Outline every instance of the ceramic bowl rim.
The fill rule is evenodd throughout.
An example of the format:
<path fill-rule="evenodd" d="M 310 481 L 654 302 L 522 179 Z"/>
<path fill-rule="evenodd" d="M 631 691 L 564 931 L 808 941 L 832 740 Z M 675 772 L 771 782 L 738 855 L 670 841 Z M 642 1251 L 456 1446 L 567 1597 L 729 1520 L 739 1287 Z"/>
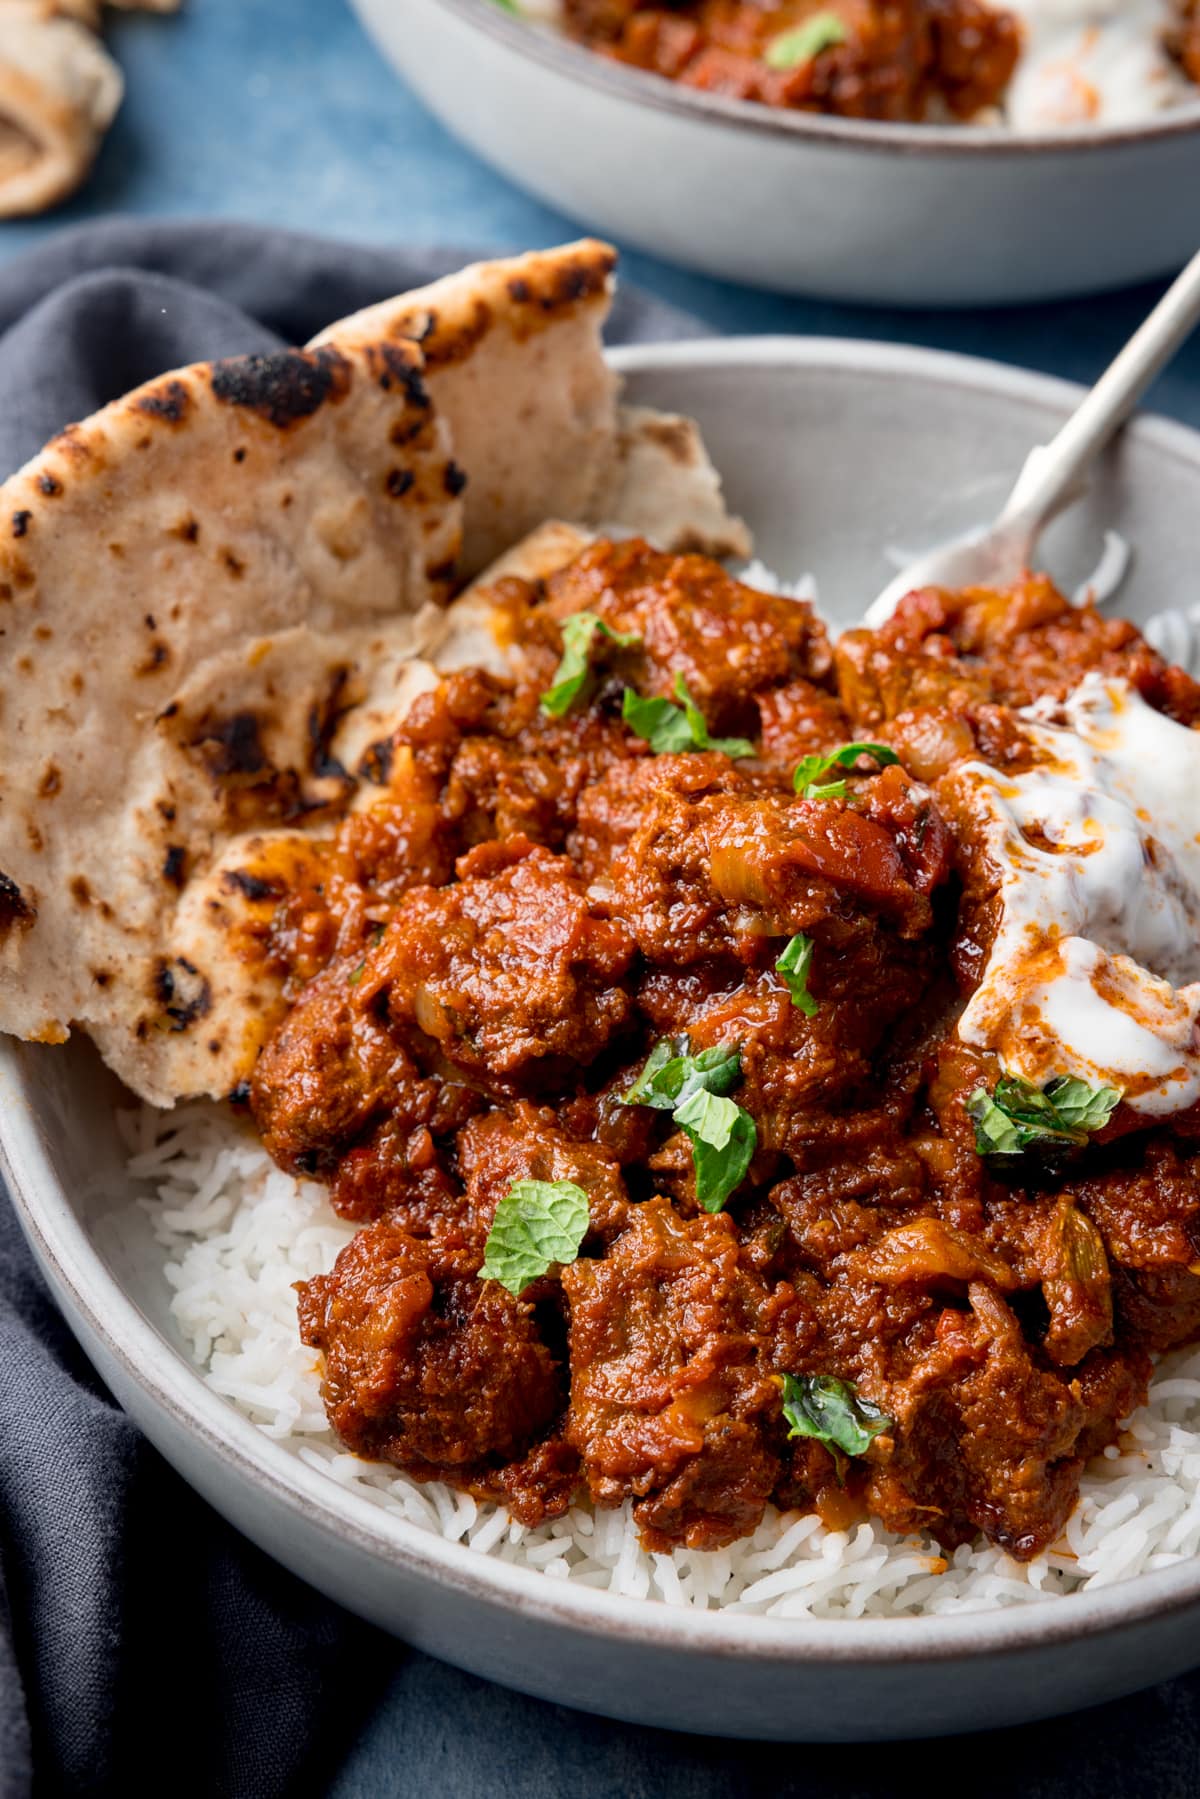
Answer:
<path fill-rule="evenodd" d="M 45 1052 L 6 1040 L 0 1044 L 0 1166 L 24 1229 L 66 1308 L 137 1388 L 208 1456 L 227 1480 L 255 1487 L 262 1498 L 419 1581 L 618 1645 L 627 1641 L 707 1658 L 728 1655 L 769 1664 L 922 1665 L 1095 1640 L 1134 1624 L 1200 1606 L 1200 1558 L 1057 1601 L 963 1614 L 886 1619 L 781 1619 L 677 1609 L 657 1602 L 620 1597 L 502 1562 L 418 1528 L 307 1466 L 212 1390 L 182 1352 L 165 1340 L 105 1265 L 55 1176 L 25 1095 L 38 1076 L 26 1063 Z M 1003 396 L 1062 412 L 1082 391 L 1070 382 L 962 355 L 852 339 L 768 337 L 697 340 L 627 348 L 610 353 L 618 372 L 775 366 L 926 380 L 966 392 Z M 1161 418 L 1141 417 L 1129 428 L 1137 439 L 1193 465 L 1200 490 L 1200 434 Z"/>
<path fill-rule="evenodd" d="M 1200 138 L 1200 96 L 1164 110 L 1143 125 L 1083 124 L 1052 131 L 1017 133 L 1007 127 L 893 123 L 854 120 L 784 110 L 685 88 L 659 75 L 625 67 L 505 11 L 492 0 L 430 0 L 432 4 L 516 54 L 622 102 L 729 129 L 801 144 L 821 144 L 830 149 L 922 157 L 961 154 L 967 157 L 1074 156 L 1129 149 L 1174 138 Z M 352 0 L 358 10 L 368 12 L 371 0 Z"/>

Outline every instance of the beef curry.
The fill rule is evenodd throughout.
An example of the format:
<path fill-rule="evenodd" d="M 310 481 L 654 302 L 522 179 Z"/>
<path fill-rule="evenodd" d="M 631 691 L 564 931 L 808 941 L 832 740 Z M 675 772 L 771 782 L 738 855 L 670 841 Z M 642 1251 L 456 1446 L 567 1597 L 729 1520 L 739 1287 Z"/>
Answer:
<path fill-rule="evenodd" d="M 1155 1354 L 1200 1332 L 1200 1110 L 1138 1105 L 1122 1087 L 1068 1077 L 1028 1082 L 959 1025 L 1003 926 L 1000 872 L 962 773 L 981 765 L 1003 784 L 1039 761 L 1024 709 L 1059 705 L 1086 680 L 1105 681 L 1178 729 L 1200 721 L 1200 685 L 1164 663 L 1132 627 L 1072 606 L 1041 576 L 1008 593 L 914 593 L 883 629 L 831 640 L 808 604 L 752 590 L 701 556 L 667 556 L 633 540 L 595 543 L 545 581 L 499 580 L 491 596 L 516 657 L 512 679 L 467 668 L 417 699 L 394 737 L 374 750 L 381 798 L 342 821 L 303 865 L 280 871 L 266 940 L 290 1004 L 245 1094 L 268 1150 L 285 1169 L 326 1182 L 336 1211 L 360 1228 L 333 1268 L 299 1290 L 300 1333 L 320 1355 L 329 1421 L 350 1450 L 502 1502 L 529 1524 L 560 1514 L 580 1494 L 605 1507 L 629 1500 L 647 1547 L 718 1548 L 753 1530 L 770 1501 L 842 1525 L 866 1515 L 953 1546 L 978 1534 L 1026 1559 L 1054 1540 L 1076 1500 L 1080 1471 L 1144 1397 Z"/>

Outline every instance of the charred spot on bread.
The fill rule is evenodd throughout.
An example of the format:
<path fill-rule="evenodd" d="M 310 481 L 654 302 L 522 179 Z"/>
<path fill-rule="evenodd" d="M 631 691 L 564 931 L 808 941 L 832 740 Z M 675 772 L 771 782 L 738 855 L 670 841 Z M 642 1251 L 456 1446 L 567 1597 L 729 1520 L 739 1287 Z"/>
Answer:
<path fill-rule="evenodd" d="M 213 394 L 219 401 L 257 414 L 277 429 L 284 430 L 313 415 L 325 404 L 338 402 L 348 392 L 352 379 L 350 362 L 339 352 L 325 346 L 315 351 L 290 350 L 230 359 L 213 364 L 210 377 Z"/>
<path fill-rule="evenodd" d="M 16 882 L 0 871 L 0 935 L 7 933 L 13 926 L 27 926 L 33 923 L 36 917 L 36 908 L 25 898 Z"/>
<path fill-rule="evenodd" d="M 270 765 L 262 743 L 259 718 L 252 711 L 240 711 L 222 719 L 206 719 L 197 735 L 192 740 L 192 746 L 200 750 L 209 773 L 214 779 L 223 780 L 260 775 L 267 771 Z"/>
<path fill-rule="evenodd" d="M 424 411 L 430 408 L 431 402 L 423 377 L 418 353 L 405 339 L 398 342 L 384 341 L 366 346 L 365 352 L 368 364 L 381 388 L 389 392 L 393 386 L 399 387 L 411 405 Z"/>
<path fill-rule="evenodd" d="M 138 411 L 173 425 L 181 423 L 186 416 L 191 404 L 191 396 L 183 381 L 173 378 L 141 394 L 135 403 Z"/>
<path fill-rule="evenodd" d="M 162 870 L 164 879 L 173 886 L 181 889 L 184 883 L 186 872 L 186 849 L 180 845 L 169 845 L 165 855 Z"/>
<path fill-rule="evenodd" d="M 360 779 L 377 786 L 387 786 L 390 780 L 396 745 L 391 737 L 383 738 L 368 746 L 358 764 L 357 773 Z"/>
<path fill-rule="evenodd" d="M 252 902 L 279 899 L 284 891 L 280 881 L 261 877 L 243 869 L 229 869 L 221 873 L 221 884 L 226 891 L 239 893 Z"/>
<path fill-rule="evenodd" d="M 178 956 L 169 962 L 161 957 L 157 962 L 154 975 L 154 994 L 173 1031 L 184 1031 L 211 1010 L 212 998 L 210 982 L 186 957 Z"/>

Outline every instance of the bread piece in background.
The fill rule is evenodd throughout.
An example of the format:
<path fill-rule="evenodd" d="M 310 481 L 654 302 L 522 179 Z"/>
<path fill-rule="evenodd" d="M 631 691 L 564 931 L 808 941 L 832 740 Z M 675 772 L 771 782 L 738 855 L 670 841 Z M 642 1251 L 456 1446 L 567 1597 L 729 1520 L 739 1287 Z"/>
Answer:
<path fill-rule="evenodd" d="M 124 89 L 122 73 L 97 36 L 101 21 L 100 0 L 0 0 L 0 218 L 41 212 L 63 200 L 80 185 L 121 102 Z M 150 11 L 174 10 L 178 0 L 135 0 Z"/>

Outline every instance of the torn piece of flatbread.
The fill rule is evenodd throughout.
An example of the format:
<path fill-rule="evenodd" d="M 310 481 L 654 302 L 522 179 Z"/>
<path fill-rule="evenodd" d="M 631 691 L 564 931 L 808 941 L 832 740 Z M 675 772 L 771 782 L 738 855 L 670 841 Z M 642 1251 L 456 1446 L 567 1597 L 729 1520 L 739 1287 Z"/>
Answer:
<path fill-rule="evenodd" d="M 135 1092 L 163 1104 L 182 1094 L 226 1091 L 237 1050 L 209 1025 L 211 975 L 171 947 L 180 893 L 232 835 L 320 814 L 348 791 L 328 747 L 341 711 L 355 699 L 353 672 L 363 641 L 385 627 L 405 653 L 416 653 L 459 546 L 462 505 L 452 492 L 450 443 L 421 383 L 419 351 L 400 343 L 253 357 L 185 369 L 151 383 L 63 434 L 0 490 L 0 1026 L 26 1038 L 58 1040 L 80 1025 Z"/>
<path fill-rule="evenodd" d="M 607 244 L 586 240 L 565 247 L 471 266 L 419 290 L 383 302 L 328 327 L 315 343 L 409 339 L 420 343 L 431 395 L 451 429 L 456 459 L 466 478 L 466 518 L 462 573 L 472 576 L 548 517 L 587 520 L 611 483 L 615 436 L 616 379 L 602 358 L 600 333 L 610 307 L 615 253 Z"/>
<path fill-rule="evenodd" d="M 618 413 L 617 455 L 608 490 L 597 499 L 593 520 L 602 532 L 607 522 L 654 542 L 660 548 L 679 554 L 697 552 L 716 557 L 750 557 L 752 545 L 744 521 L 727 513 L 720 479 L 708 456 L 697 424 L 689 418 L 644 407 L 621 406 Z"/>
<path fill-rule="evenodd" d="M 0 0 L 0 218 L 38 212 L 57 203 L 75 190 L 90 167 L 100 143 L 121 102 L 124 87 L 120 70 L 91 30 L 74 18 L 62 16 L 50 0 Z"/>
<path fill-rule="evenodd" d="M 412 339 L 421 345 L 433 400 L 451 427 L 457 463 L 466 477 L 463 575 L 475 576 L 548 517 L 589 525 L 613 523 L 648 536 L 662 549 L 748 556 L 751 544 L 744 525 L 726 513 L 717 476 L 694 425 L 682 418 L 618 405 L 619 382 L 603 358 L 602 330 L 611 306 L 615 252 L 603 242 L 584 240 L 562 247 L 472 266 L 420 290 L 385 301 L 328 327 L 314 342 L 351 343 L 365 339 Z"/>

